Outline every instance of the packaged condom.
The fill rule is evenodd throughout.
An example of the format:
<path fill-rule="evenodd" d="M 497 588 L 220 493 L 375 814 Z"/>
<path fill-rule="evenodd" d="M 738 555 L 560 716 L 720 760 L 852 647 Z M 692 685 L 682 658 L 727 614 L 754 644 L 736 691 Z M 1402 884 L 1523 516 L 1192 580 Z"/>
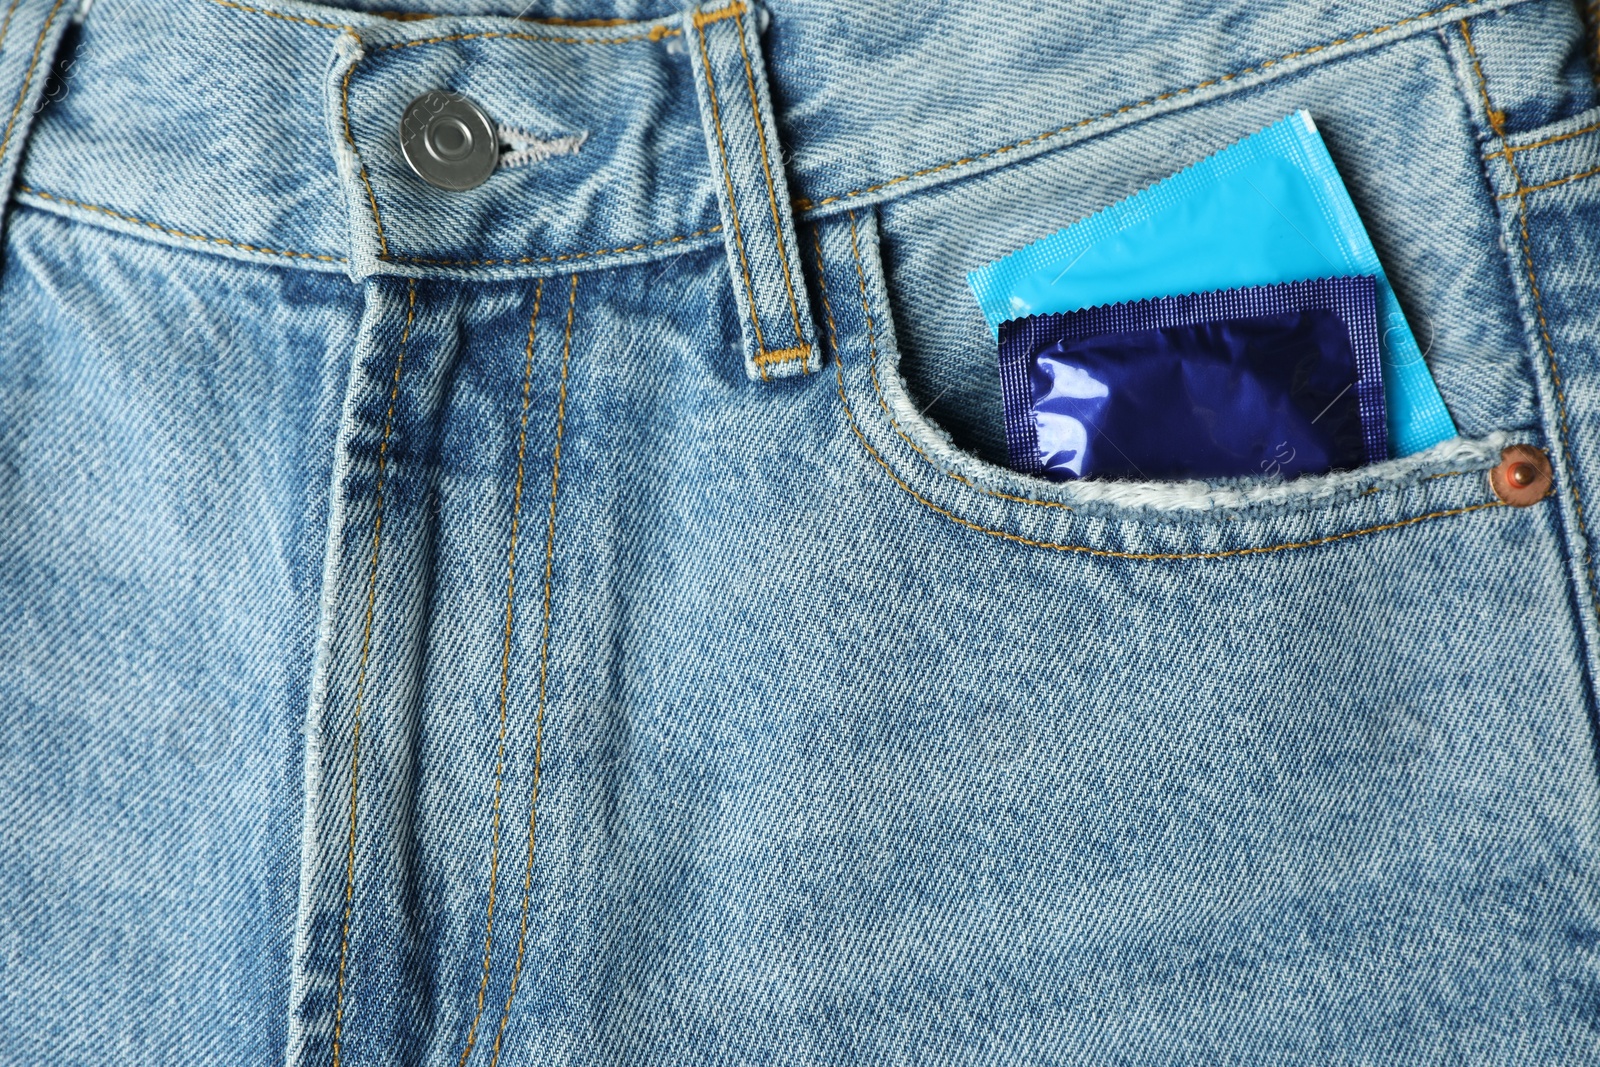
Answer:
<path fill-rule="evenodd" d="M 1162 296 L 1348 275 L 1375 277 L 1389 452 L 1410 455 L 1454 436 L 1456 431 L 1354 206 L 1309 115 L 1302 110 L 1143 190 L 967 276 L 992 331 L 1008 320 Z"/>
<path fill-rule="evenodd" d="M 1294 476 L 1356 467 L 1387 458 L 1384 401 L 1378 346 L 1375 278 L 1365 275 L 1141 301 L 1008 321 L 1001 326 L 999 359 L 1010 465 L 1021 471 L 1060 480 L 1094 477 L 1152 479 Z"/>

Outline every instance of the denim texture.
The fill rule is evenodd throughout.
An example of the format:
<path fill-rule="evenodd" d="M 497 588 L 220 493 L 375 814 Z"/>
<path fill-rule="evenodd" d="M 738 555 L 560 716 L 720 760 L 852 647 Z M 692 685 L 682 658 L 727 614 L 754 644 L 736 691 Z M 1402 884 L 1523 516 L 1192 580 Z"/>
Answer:
<path fill-rule="evenodd" d="M 284 2 L 98 0 L 86 13 L 20 0 L 0 44 L 0 102 L 21 101 L 0 279 L 0 1053 L 4 1063 L 572 1064 L 1591 1063 L 1600 1057 L 1600 807 L 1595 750 L 1596 590 L 1588 531 L 1600 499 L 1600 121 L 1577 13 L 1567 1 L 1336 4 L 738 5 L 556 4 L 533 11 L 440 0 L 427 20 Z M 1294 481 L 1049 483 L 1004 470 L 994 353 L 963 274 L 1303 106 L 1323 130 L 1462 436 L 1413 457 Z M 396 135 L 405 105 L 436 87 L 470 95 L 496 120 L 542 138 L 587 135 L 578 152 L 502 169 L 472 193 L 442 194 L 408 175 Z M 1549 450 L 1556 489 L 1529 508 L 1502 504 L 1485 477 L 1511 442 Z M 720 148 L 704 82 L 732 101 Z M 769 366 L 755 358 L 799 340 L 813 351 Z"/>

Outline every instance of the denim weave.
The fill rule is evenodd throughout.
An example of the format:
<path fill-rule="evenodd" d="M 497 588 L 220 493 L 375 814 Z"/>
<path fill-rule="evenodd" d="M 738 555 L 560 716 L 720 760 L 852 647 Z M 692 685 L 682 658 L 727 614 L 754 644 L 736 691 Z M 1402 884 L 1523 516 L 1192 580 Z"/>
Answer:
<path fill-rule="evenodd" d="M 17 0 L 0 35 L 0 107 L 16 109 L 0 300 L 0 1062 L 345 1065 L 1459 1063 L 1589 1064 L 1600 1058 L 1600 794 L 1595 745 L 1596 587 L 1589 535 L 1600 494 L 1600 118 L 1579 15 L 1568 0 L 936 4 L 555 0 L 524 13 L 490 0 L 419 0 L 403 20 L 391 0 L 98 0 L 86 9 Z M 1461 436 L 1404 459 L 1293 481 L 1050 483 L 1006 470 L 993 346 L 963 275 L 1302 107 L 1322 130 Z M 501 168 L 477 190 L 444 194 L 410 174 L 397 138 L 405 106 L 434 88 L 465 94 L 498 123 L 578 150 Z M 1532 507 L 1503 504 L 1485 476 L 1513 442 L 1548 450 L 1556 487 Z"/>

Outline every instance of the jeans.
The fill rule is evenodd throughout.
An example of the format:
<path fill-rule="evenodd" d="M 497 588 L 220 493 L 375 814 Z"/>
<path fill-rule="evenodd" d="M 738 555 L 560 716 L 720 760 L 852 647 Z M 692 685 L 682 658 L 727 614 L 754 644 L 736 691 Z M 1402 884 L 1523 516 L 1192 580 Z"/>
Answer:
<path fill-rule="evenodd" d="M 1593 1063 L 1600 1057 L 1600 801 L 1594 709 L 1600 619 L 1591 538 L 1600 490 L 1600 123 L 1583 22 L 1569 0 L 968 4 L 753 0 L 554 0 L 523 17 L 499 0 L 433 0 L 436 18 L 396 18 L 387 0 L 323 7 L 282 0 L 11 0 L 0 29 L 0 180 L 9 190 L 0 278 L 0 1053 L 4 1063 L 572 1064 Z M 993 344 L 963 276 L 1301 107 L 1311 111 L 1359 208 L 1461 436 L 1416 456 L 1294 481 L 1049 483 L 1006 470 Z M 411 173 L 398 134 L 407 104 L 434 88 L 467 96 L 518 146 L 477 189 L 447 193 Z M 1507 506 L 1485 477 L 1513 443 L 1549 453 L 1555 490 L 1530 506 Z"/>

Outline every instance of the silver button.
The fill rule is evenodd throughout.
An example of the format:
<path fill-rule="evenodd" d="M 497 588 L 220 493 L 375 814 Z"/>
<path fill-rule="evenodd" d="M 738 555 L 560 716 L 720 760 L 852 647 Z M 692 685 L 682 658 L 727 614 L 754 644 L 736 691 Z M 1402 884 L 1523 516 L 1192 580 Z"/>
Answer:
<path fill-rule="evenodd" d="M 449 92 L 433 90 L 420 95 L 408 106 L 401 120 L 400 141 L 406 160 L 420 178 L 438 188 L 457 191 L 472 189 L 486 181 L 498 166 L 500 151 L 494 127 L 483 111 L 468 98 Z"/>

